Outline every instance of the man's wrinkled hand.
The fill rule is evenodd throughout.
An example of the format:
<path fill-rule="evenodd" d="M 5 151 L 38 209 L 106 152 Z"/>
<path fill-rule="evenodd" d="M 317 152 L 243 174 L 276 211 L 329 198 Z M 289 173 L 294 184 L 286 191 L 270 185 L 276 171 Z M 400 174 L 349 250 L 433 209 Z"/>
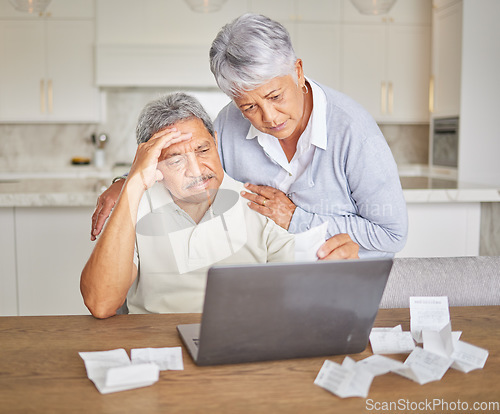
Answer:
<path fill-rule="evenodd" d="M 320 260 L 328 260 L 351 259 L 359 259 L 359 245 L 353 241 L 349 235 L 342 233 L 333 236 L 324 243 L 318 250 L 317 255 Z"/>

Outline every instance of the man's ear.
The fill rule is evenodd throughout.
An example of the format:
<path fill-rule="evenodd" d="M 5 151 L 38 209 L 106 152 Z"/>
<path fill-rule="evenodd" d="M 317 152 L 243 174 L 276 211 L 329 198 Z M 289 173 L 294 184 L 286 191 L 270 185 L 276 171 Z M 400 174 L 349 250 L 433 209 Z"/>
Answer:
<path fill-rule="evenodd" d="M 216 147 L 217 150 L 218 148 L 218 142 L 217 135 L 217 131 L 214 131 L 214 139 Z"/>

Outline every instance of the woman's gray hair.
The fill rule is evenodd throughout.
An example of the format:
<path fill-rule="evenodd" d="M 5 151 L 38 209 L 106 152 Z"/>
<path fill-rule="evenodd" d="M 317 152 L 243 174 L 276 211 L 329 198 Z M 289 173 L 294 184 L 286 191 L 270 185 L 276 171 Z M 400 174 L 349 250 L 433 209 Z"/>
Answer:
<path fill-rule="evenodd" d="M 293 75 L 297 83 L 297 78 L 295 70 L 296 57 L 288 31 L 281 24 L 262 15 L 248 13 L 239 17 L 223 27 L 214 40 L 209 53 L 211 70 L 220 89 L 227 95 L 234 99 L 241 92 L 254 89 L 268 82 L 275 77 Z"/>
<path fill-rule="evenodd" d="M 201 120 L 208 131 L 215 139 L 212 120 L 198 100 L 192 96 L 182 93 L 172 93 L 174 94 L 165 95 L 148 103 L 141 112 L 136 129 L 136 136 L 138 144 L 146 142 L 156 133 L 178 122 L 190 119 L 197 118 Z"/>

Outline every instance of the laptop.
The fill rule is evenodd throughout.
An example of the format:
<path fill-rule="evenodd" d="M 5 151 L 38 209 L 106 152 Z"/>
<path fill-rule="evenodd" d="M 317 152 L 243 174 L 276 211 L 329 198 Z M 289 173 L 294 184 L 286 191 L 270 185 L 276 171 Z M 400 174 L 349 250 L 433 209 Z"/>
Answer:
<path fill-rule="evenodd" d="M 356 353 L 362 352 L 366 347 L 392 265 L 393 259 L 384 258 L 300 263 L 274 263 L 243 265 L 214 266 L 209 269 L 201 324 L 178 325 L 177 329 L 187 349 L 196 364 L 201 366 Z"/>

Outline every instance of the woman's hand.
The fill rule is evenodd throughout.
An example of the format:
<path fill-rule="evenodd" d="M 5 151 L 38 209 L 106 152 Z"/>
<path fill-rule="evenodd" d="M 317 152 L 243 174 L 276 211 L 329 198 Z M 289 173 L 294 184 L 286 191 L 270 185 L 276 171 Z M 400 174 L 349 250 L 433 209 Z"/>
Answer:
<path fill-rule="evenodd" d="M 320 260 L 354 259 L 359 259 L 359 245 L 353 241 L 349 235 L 344 233 L 333 236 L 324 243 L 318 250 L 317 255 Z"/>
<path fill-rule="evenodd" d="M 117 201 L 126 179 L 121 179 L 110 185 L 98 198 L 96 207 L 92 216 L 91 236 L 91 240 L 95 241 L 97 236 L 99 235 L 105 223 Z"/>
<path fill-rule="evenodd" d="M 269 186 L 263 186 L 246 183 L 245 187 L 253 193 L 242 191 L 240 195 L 250 201 L 248 204 L 250 208 L 271 219 L 277 224 L 287 230 L 288 230 L 296 205 L 281 191 Z"/>

